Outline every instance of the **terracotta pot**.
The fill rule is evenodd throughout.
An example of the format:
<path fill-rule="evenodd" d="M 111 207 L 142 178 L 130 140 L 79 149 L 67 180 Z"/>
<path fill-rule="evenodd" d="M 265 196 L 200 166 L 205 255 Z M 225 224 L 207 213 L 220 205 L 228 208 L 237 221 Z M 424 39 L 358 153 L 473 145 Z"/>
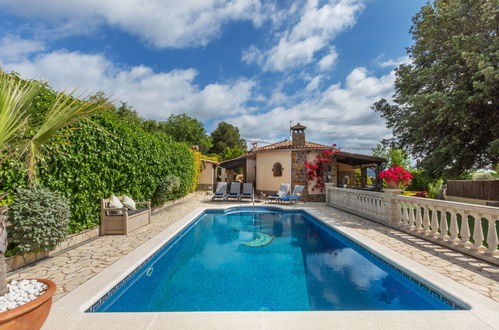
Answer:
<path fill-rule="evenodd" d="M 393 189 L 399 188 L 398 187 L 398 183 L 394 181 L 389 181 L 391 182 L 385 181 L 386 185 L 387 183 L 388 188 Z"/>
<path fill-rule="evenodd" d="M 52 281 L 45 279 L 34 279 L 48 285 L 47 290 L 40 296 L 28 303 L 11 310 L 1 313 L 0 314 L 0 330 L 28 329 L 39 330 L 44 323 L 50 311 L 52 303 L 52 296 L 54 295 L 56 288 L 56 284 Z"/>

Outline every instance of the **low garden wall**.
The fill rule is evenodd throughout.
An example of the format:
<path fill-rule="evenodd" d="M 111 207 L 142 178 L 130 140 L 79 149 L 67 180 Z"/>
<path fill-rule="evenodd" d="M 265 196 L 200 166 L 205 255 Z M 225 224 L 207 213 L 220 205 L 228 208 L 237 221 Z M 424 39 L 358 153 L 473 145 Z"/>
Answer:
<path fill-rule="evenodd" d="M 6 268 L 7 272 L 10 272 L 42 259 L 53 255 L 64 250 L 89 241 L 98 237 L 100 233 L 100 227 L 96 227 L 90 229 L 84 230 L 78 233 L 70 235 L 62 242 L 58 246 L 57 248 L 49 252 L 37 252 L 11 256 L 6 258 Z M 181 198 L 171 201 L 166 202 L 162 206 L 153 208 L 151 213 L 156 214 L 174 205 L 179 203 L 193 195 L 191 193 Z"/>
<path fill-rule="evenodd" d="M 55 250 L 48 252 L 37 252 L 20 255 L 16 255 L 6 258 L 7 272 L 13 271 L 36 261 L 44 258 L 59 252 L 66 249 L 87 241 L 99 236 L 99 227 L 88 229 L 83 231 L 79 233 L 73 234 L 69 236 L 61 243 L 58 246 Z"/>
<path fill-rule="evenodd" d="M 499 265 L 498 234 L 499 208 L 470 204 L 398 195 L 402 191 L 398 189 L 387 189 L 383 192 L 372 192 L 334 187 L 330 184 L 326 184 L 326 201 L 329 205 L 387 225 L 439 244 Z"/>

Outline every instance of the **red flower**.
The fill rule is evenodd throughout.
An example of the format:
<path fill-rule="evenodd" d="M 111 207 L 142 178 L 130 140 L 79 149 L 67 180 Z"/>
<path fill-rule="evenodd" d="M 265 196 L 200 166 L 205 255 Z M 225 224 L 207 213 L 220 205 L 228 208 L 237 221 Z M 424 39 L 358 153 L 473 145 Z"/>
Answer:
<path fill-rule="evenodd" d="M 392 181 L 398 184 L 407 185 L 410 183 L 412 177 L 413 177 L 408 171 L 401 167 L 396 165 L 397 164 L 393 164 L 390 168 L 380 173 L 380 178 L 385 179 L 386 182 L 392 182 Z"/>

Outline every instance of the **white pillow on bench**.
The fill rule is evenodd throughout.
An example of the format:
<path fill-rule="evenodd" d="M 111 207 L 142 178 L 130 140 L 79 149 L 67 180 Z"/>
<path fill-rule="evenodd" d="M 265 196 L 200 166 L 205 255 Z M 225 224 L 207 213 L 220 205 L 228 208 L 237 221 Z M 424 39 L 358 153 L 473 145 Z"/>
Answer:
<path fill-rule="evenodd" d="M 128 209 L 132 210 L 136 210 L 136 202 L 128 196 L 124 195 L 126 196 L 123 196 L 123 202 L 122 200 L 123 205 L 127 207 Z"/>
<path fill-rule="evenodd" d="M 113 194 L 112 194 L 109 200 L 109 207 L 112 208 L 123 208 L 123 205 L 121 201 Z"/>

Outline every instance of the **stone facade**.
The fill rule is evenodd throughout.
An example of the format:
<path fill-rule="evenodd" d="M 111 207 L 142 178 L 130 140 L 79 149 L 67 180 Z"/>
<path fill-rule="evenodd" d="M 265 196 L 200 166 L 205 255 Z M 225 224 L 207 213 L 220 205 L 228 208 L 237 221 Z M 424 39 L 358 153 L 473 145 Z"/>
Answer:
<path fill-rule="evenodd" d="M 320 193 L 322 194 L 308 194 L 307 197 L 306 201 L 309 202 L 317 202 L 324 203 L 325 201 L 325 197 L 326 197 L 325 193 Z"/>
<path fill-rule="evenodd" d="M 300 148 L 300 147 L 304 147 L 306 143 L 305 138 L 305 134 L 303 130 L 293 130 L 292 135 L 292 141 L 293 147 Z"/>
<path fill-rule="evenodd" d="M 305 168 L 305 163 L 307 160 L 307 151 L 291 151 L 291 162 L 292 166 L 291 171 L 291 181 L 292 187 L 299 185 L 304 185 L 305 188 L 302 194 L 303 201 L 309 201 L 308 196 L 309 196 L 308 191 L 308 176 L 307 171 Z"/>
<path fill-rule="evenodd" d="M 213 185 L 211 184 L 203 184 L 199 183 L 197 186 L 197 191 L 212 191 L 213 189 Z"/>

